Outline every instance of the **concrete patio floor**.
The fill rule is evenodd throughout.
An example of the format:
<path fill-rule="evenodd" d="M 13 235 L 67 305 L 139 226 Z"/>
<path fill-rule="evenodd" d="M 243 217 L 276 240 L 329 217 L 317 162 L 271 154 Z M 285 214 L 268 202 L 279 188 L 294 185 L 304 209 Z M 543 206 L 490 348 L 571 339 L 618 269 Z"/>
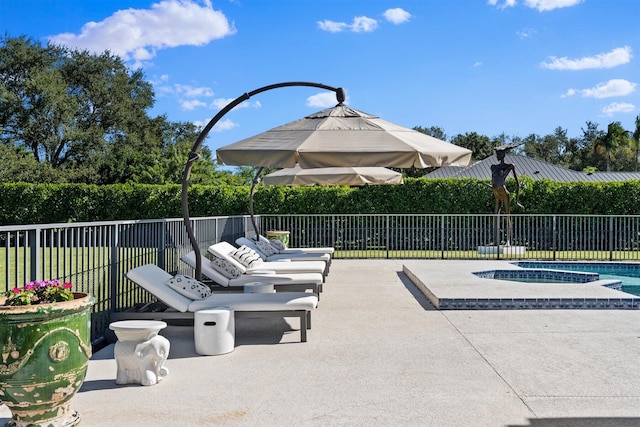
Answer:
<path fill-rule="evenodd" d="M 169 326 L 160 333 L 171 341 L 167 379 L 151 387 L 115 385 L 116 366 L 111 345 L 93 355 L 85 382 L 71 405 L 80 412 L 83 426 L 438 426 L 545 426 L 640 426 L 640 310 L 471 310 L 437 311 L 402 271 L 404 266 L 414 266 L 426 283 L 431 273 L 456 279 L 456 265 L 450 261 L 387 260 L 334 260 L 318 309 L 314 311 L 307 343 L 300 343 L 296 323 L 283 320 L 238 319 L 236 323 L 236 349 L 221 356 L 200 356 L 195 353 L 192 326 Z M 0 423 L 8 421 L 9 411 L 0 405 Z"/>

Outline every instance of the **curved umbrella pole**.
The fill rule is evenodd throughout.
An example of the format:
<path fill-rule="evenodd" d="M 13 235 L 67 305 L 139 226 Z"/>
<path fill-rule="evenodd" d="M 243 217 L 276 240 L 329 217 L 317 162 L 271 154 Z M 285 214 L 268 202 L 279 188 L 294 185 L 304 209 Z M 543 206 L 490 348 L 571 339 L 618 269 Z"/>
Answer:
<path fill-rule="evenodd" d="M 244 94 L 232 101 L 213 117 L 203 129 L 197 139 L 189 154 L 183 175 L 182 188 L 182 208 L 184 223 L 189 239 L 196 256 L 196 265 L 195 278 L 201 281 L 201 269 L 202 263 L 201 254 L 190 220 L 188 204 L 188 190 L 190 174 L 193 167 L 194 162 L 200 158 L 198 151 L 210 131 L 217 122 L 225 115 L 239 104 L 247 100 L 254 95 L 270 90 L 283 87 L 298 86 L 314 87 L 335 91 L 338 103 L 343 103 L 345 99 L 345 94 L 343 88 L 337 88 L 318 83 L 304 82 L 283 82 L 262 87 L 253 91 Z"/>
<path fill-rule="evenodd" d="M 259 182 L 259 177 L 265 167 L 260 167 L 257 171 L 252 181 L 250 192 L 249 201 L 249 211 L 251 220 L 255 235 L 255 241 L 258 241 L 259 231 L 256 220 L 254 214 L 254 196 L 256 184 L 257 186 Z"/>

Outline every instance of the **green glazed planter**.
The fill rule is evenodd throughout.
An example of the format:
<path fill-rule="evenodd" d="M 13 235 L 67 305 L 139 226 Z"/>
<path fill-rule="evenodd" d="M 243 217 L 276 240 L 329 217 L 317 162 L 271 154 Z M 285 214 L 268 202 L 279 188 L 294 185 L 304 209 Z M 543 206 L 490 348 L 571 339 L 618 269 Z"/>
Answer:
<path fill-rule="evenodd" d="M 91 353 L 90 334 L 91 308 L 95 300 L 90 295 L 82 293 L 74 293 L 75 299 L 70 301 L 28 306 L 0 306 L 0 399 L 12 411 L 12 419 L 6 426 L 52 427 L 73 426 L 80 422 L 79 414 L 70 408 L 71 400 L 81 386 L 85 378 Z M 0 298 L 0 304 L 4 304 L 4 298 Z"/>
<path fill-rule="evenodd" d="M 266 234 L 267 239 L 272 240 L 277 240 L 281 241 L 284 245 L 284 246 L 288 248 L 289 247 L 290 239 L 290 232 L 288 231 L 284 231 L 274 230 L 272 231 L 267 231 Z"/>

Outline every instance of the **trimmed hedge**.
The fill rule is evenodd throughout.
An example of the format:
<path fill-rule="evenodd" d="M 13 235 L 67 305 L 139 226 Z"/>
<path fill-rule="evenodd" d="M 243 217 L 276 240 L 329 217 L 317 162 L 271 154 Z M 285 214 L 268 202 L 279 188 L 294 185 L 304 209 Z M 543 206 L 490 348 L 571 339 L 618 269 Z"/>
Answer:
<path fill-rule="evenodd" d="M 401 214 L 422 213 L 492 213 L 494 204 L 489 180 L 469 179 L 440 179 L 406 178 L 404 185 L 352 187 L 304 187 L 258 186 L 254 201 L 256 213 L 270 214 L 393 213 Z M 76 184 L 39 184 L 11 183 L 0 185 L 0 220 L 2 225 L 136 219 L 181 218 L 181 185 L 113 185 L 103 186 Z M 606 182 L 573 182 L 565 183 L 521 177 L 520 200 L 525 209 L 513 206 L 513 213 L 620 215 L 640 215 L 640 181 Z M 192 185 L 189 190 L 189 208 L 191 217 L 248 214 L 249 186 L 206 186 Z M 514 181 L 509 180 L 506 185 L 513 193 Z"/>

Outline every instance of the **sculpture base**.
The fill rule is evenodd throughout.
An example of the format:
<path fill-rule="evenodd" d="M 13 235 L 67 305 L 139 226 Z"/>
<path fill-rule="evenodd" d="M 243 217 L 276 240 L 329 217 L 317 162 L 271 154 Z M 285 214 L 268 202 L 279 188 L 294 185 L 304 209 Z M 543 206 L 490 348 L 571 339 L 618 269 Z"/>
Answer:
<path fill-rule="evenodd" d="M 487 246 L 478 246 L 477 250 L 479 254 L 484 255 L 493 255 L 498 254 L 498 250 L 501 255 L 515 256 L 516 255 L 524 255 L 526 252 L 526 247 L 522 246 L 500 245 L 501 246 L 489 245 Z"/>

